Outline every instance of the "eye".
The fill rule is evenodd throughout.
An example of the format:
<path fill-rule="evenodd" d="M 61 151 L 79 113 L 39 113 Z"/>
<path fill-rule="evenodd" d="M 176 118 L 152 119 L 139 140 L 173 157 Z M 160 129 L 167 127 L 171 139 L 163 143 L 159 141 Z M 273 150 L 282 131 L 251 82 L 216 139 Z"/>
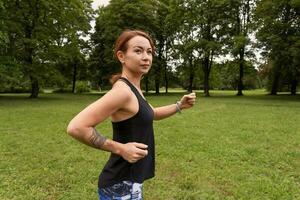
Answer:
<path fill-rule="evenodd" d="M 143 52 L 139 49 L 136 49 L 133 51 L 139 54 Z"/>
<path fill-rule="evenodd" d="M 151 55 L 149 54 L 152 54 L 152 50 L 149 50 L 148 49 L 147 54 Z"/>

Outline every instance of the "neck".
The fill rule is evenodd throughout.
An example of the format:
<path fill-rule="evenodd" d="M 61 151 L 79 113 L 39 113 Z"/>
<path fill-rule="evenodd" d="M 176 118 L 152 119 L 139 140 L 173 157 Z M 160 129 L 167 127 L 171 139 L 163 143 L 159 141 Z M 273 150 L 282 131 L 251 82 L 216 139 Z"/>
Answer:
<path fill-rule="evenodd" d="M 123 72 L 122 71 L 122 75 L 121 76 L 127 79 L 133 84 L 140 89 L 140 84 L 142 76 L 134 76 L 134 75 Z"/>

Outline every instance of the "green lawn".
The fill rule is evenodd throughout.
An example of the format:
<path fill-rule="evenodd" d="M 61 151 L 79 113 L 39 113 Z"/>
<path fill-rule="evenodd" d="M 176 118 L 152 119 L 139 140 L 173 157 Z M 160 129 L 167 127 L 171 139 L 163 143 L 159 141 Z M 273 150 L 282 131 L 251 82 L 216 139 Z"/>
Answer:
<path fill-rule="evenodd" d="M 234 96 L 235 92 L 225 91 L 211 92 L 212 97 L 206 98 L 199 93 L 196 106 L 192 109 L 162 121 L 155 122 L 156 149 L 156 177 L 144 183 L 144 200 L 225 199 L 300 199 L 300 96 L 279 95 L 274 97 L 267 95 L 262 91 L 255 91 L 245 92 L 245 96 L 240 97 Z M 26 95 L 2 95 L 0 97 L 0 200 L 14 199 L 31 200 L 35 199 L 90 200 L 97 199 L 97 183 L 98 175 L 108 158 L 109 154 L 91 148 L 79 143 L 66 134 L 66 127 L 70 119 L 87 105 L 99 98 L 99 94 L 85 95 L 57 94 L 41 94 L 39 99 L 28 99 Z M 156 106 L 174 103 L 183 94 L 177 93 L 166 95 L 150 95 L 146 98 L 152 105 Z M 111 138 L 111 125 L 109 120 L 97 128 Z"/>

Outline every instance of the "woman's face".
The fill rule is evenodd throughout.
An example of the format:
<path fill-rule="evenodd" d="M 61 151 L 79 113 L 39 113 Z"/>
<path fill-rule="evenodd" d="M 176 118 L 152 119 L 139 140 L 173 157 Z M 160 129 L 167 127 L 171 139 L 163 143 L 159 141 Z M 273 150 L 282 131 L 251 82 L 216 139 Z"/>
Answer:
<path fill-rule="evenodd" d="M 128 41 L 127 46 L 127 51 L 125 52 L 118 51 L 118 57 L 123 67 L 124 69 L 124 67 L 131 72 L 137 74 L 146 74 L 150 70 L 152 62 L 152 49 L 149 40 L 141 36 L 136 36 L 134 37 Z"/>

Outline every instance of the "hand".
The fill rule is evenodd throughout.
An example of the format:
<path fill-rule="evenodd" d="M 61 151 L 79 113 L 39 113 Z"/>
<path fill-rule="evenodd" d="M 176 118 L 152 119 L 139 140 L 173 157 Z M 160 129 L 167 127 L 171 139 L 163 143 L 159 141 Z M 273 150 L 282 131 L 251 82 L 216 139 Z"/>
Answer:
<path fill-rule="evenodd" d="M 192 107 L 195 103 L 196 99 L 196 95 L 195 93 L 191 93 L 187 95 L 184 95 L 179 102 L 179 105 L 180 109 L 186 109 Z"/>
<path fill-rule="evenodd" d="M 131 142 L 133 143 L 129 143 L 123 144 L 123 149 L 120 154 L 124 159 L 130 163 L 134 163 L 143 158 L 148 154 L 147 145 L 141 143 Z"/>

